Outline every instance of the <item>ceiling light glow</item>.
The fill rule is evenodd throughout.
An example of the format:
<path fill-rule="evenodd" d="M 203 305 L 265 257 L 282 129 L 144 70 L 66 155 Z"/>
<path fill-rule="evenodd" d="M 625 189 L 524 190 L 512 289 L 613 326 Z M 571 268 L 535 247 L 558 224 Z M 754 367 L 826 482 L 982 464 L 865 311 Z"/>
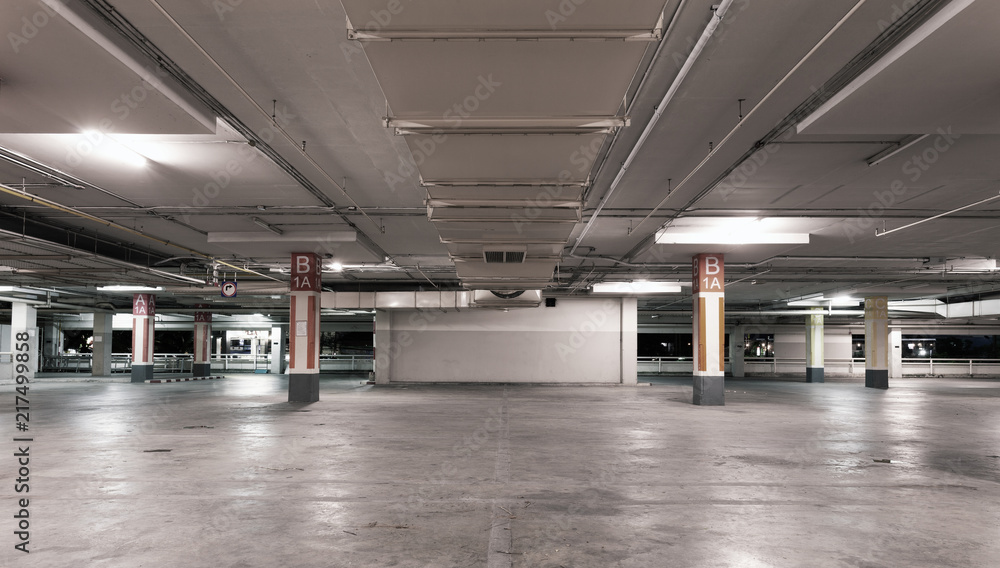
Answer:
<path fill-rule="evenodd" d="M 609 282 L 595 283 L 592 288 L 592 293 L 625 294 L 625 295 L 638 294 L 663 293 L 680 293 L 682 288 L 680 283 L 674 282 L 635 281 L 633 282 Z"/>

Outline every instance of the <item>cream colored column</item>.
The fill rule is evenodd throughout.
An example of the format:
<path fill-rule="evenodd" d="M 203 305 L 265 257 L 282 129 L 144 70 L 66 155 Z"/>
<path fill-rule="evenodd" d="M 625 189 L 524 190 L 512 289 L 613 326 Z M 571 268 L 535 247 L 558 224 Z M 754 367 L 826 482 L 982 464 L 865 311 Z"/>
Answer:
<path fill-rule="evenodd" d="M 806 382 L 824 382 L 824 319 L 823 308 L 817 308 L 813 310 L 817 313 L 806 316 Z"/>
<path fill-rule="evenodd" d="M 865 386 L 871 388 L 888 388 L 890 342 L 888 323 L 888 301 L 886 296 L 874 296 L 865 298 L 865 351 L 866 359 Z"/>

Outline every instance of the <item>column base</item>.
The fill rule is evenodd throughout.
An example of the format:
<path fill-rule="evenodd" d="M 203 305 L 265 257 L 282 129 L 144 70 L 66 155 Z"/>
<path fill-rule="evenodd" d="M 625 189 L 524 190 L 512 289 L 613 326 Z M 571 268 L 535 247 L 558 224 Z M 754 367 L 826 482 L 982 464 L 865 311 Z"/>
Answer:
<path fill-rule="evenodd" d="M 888 380 L 889 370 L 880 370 L 866 369 L 865 376 L 865 386 L 869 388 L 873 388 L 888 389 Z"/>
<path fill-rule="evenodd" d="M 131 370 L 131 383 L 141 383 L 154 378 L 154 365 L 150 364 L 142 365 L 137 365 L 133 363 Z"/>
<path fill-rule="evenodd" d="M 693 379 L 693 395 L 692 402 L 694 405 L 709 406 L 720 406 L 725 405 L 724 394 L 725 390 L 724 383 L 724 376 L 695 376 Z"/>
<path fill-rule="evenodd" d="M 319 374 L 289 374 L 288 402 L 319 402 Z"/>
<path fill-rule="evenodd" d="M 211 363 L 192 363 L 192 377 L 198 377 L 209 376 L 212 374 L 211 367 Z"/>
<path fill-rule="evenodd" d="M 824 375 L 824 368 L 806 367 L 806 383 L 820 383 L 825 382 Z"/>

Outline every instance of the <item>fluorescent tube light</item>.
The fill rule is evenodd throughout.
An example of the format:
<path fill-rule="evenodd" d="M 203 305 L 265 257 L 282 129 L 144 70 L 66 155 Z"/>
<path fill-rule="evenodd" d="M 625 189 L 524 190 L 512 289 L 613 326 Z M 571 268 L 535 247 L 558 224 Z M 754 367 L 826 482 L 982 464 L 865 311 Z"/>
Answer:
<path fill-rule="evenodd" d="M 687 231 L 673 231 L 668 229 L 656 237 L 656 243 L 661 244 L 731 244 L 735 245 L 748 244 L 808 244 L 810 240 L 810 233 L 757 233 L 751 232 L 718 230 L 691 232 Z"/>
<path fill-rule="evenodd" d="M 107 286 L 103 286 L 97 287 L 97 291 L 135 292 L 158 291 L 162 291 L 163 287 L 153 287 L 138 285 L 111 285 Z"/>
<path fill-rule="evenodd" d="M 252 221 L 259 226 L 268 230 L 278 235 L 283 235 L 284 231 L 273 225 L 257 217 L 253 217 Z"/>
<path fill-rule="evenodd" d="M 592 287 L 592 293 L 625 294 L 678 293 L 682 291 L 681 283 L 672 282 L 634 281 L 636 282 L 609 282 L 595 283 Z"/>

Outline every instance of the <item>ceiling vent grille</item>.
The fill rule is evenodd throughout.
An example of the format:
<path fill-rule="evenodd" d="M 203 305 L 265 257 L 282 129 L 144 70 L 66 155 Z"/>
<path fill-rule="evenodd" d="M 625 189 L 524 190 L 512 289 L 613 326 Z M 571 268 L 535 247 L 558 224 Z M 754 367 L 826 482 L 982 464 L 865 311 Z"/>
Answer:
<path fill-rule="evenodd" d="M 525 251 L 501 250 L 483 250 L 484 261 L 488 264 L 512 264 L 510 263 L 518 264 L 523 263 L 526 255 Z"/>

